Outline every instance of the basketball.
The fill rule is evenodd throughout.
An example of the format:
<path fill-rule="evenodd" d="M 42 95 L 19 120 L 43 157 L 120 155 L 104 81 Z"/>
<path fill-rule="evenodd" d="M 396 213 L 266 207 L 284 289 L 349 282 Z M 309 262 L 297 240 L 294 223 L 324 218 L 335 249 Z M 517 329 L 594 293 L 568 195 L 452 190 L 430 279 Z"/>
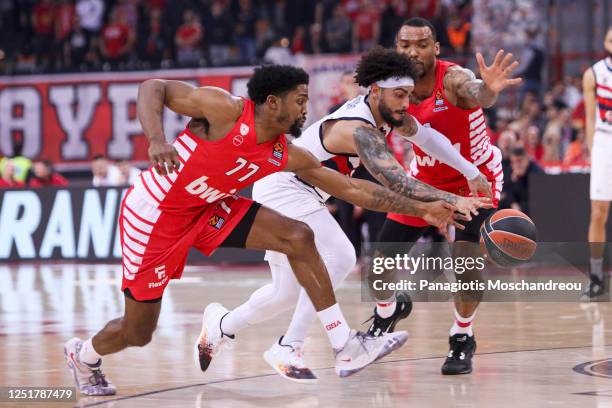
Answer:
<path fill-rule="evenodd" d="M 481 245 L 488 255 L 490 260 L 499 266 L 506 267 L 514 266 L 531 259 L 537 248 L 536 237 L 536 227 L 532 220 L 526 215 L 520 211 L 512 209 L 503 209 L 492 214 L 483 224 L 480 230 L 481 240 L 480 238 Z"/>

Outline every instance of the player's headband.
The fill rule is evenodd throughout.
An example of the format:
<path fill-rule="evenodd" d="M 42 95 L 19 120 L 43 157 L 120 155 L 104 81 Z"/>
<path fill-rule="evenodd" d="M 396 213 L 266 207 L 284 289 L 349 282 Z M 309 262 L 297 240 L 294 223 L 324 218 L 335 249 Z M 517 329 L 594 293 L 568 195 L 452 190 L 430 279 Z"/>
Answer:
<path fill-rule="evenodd" d="M 394 88 L 401 87 L 414 86 L 414 79 L 408 76 L 402 77 L 392 77 L 382 80 L 376 81 L 377 85 L 382 88 Z"/>

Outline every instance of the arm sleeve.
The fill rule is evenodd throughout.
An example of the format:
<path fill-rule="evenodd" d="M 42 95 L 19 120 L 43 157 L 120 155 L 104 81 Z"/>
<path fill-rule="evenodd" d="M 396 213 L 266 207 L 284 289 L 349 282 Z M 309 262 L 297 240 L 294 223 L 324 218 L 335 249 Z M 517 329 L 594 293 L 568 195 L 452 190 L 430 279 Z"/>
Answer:
<path fill-rule="evenodd" d="M 414 136 L 408 138 L 408 140 L 417 145 L 422 150 L 430 156 L 452 167 L 464 175 L 468 181 L 477 177 L 480 173 L 477 167 L 467 160 L 456 150 L 445 136 L 436 130 L 428 127 L 423 126 L 416 120 L 418 130 Z"/>

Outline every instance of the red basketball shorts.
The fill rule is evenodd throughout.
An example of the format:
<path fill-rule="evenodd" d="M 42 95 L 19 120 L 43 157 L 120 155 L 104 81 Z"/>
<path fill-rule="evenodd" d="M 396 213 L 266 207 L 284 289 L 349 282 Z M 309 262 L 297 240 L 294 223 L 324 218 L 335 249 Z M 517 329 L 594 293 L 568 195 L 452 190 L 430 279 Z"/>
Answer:
<path fill-rule="evenodd" d="M 241 197 L 229 197 L 185 213 L 173 213 L 161 211 L 147 201 L 131 188 L 122 203 L 119 221 L 122 249 L 122 264 L 123 274 L 122 291 L 128 288 L 136 300 L 148 300 L 160 298 L 169 280 L 181 278 L 189 250 L 192 246 L 209 257 L 221 245 L 243 218 L 253 203 L 252 200 Z"/>

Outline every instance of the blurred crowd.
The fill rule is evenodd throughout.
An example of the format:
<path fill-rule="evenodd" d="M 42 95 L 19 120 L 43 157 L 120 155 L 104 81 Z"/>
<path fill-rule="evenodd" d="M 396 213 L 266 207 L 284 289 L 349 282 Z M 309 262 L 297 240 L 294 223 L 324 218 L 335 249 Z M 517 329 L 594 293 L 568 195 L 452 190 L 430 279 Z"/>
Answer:
<path fill-rule="evenodd" d="M 418 16 L 433 20 L 439 34 L 439 40 L 445 53 L 464 54 L 470 53 L 472 2 L 467 0 L 166 0 L 0 0 L 0 74 L 82 71 L 146 69 L 182 67 L 244 65 L 265 61 L 288 64 L 296 55 L 307 54 L 360 52 L 376 44 L 391 46 L 396 32 L 402 21 L 409 17 Z"/>

